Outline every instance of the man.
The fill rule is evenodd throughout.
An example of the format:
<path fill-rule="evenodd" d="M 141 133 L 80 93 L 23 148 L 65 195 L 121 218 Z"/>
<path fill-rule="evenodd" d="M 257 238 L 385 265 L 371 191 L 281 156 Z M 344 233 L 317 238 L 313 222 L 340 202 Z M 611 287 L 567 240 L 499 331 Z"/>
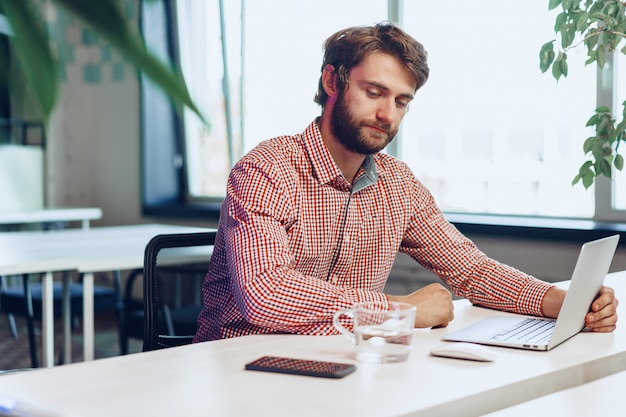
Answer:
<path fill-rule="evenodd" d="M 445 219 L 428 190 L 417 180 L 405 164 L 380 152 L 392 141 L 414 95 L 428 77 L 427 55 L 420 44 L 395 25 L 386 22 L 370 27 L 353 27 L 338 32 L 325 41 L 325 55 L 315 101 L 322 106 L 322 114 L 299 135 L 278 137 L 261 143 L 235 165 L 230 174 L 213 255 L 203 288 L 204 307 L 199 317 L 195 342 L 259 333 L 284 333 L 326 335 L 337 333 L 332 324 L 333 312 L 361 301 L 404 301 L 417 307 L 415 327 L 446 326 L 453 318 L 453 305 L 450 293 L 442 284 L 431 284 L 409 295 L 384 294 L 383 289 L 398 251 L 404 252 L 438 275 L 454 293 L 476 304 L 518 313 L 556 317 L 566 292 L 489 258 Z M 611 288 L 603 288 L 586 319 L 586 326 L 594 331 L 609 332 L 615 330 L 617 301 Z"/>

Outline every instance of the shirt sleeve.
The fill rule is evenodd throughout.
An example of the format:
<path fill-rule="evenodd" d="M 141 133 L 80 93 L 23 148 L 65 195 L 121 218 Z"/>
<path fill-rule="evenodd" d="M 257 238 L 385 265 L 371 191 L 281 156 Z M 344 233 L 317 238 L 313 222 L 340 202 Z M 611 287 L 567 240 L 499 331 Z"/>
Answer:
<path fill-rule="evenodd" d="M 230 175 L 225 202 L 227 206 L 221 213 L 227 217 L 220 221 L 223 228 L 232 289 L 237 307 L 245 319 L 251 324 L 281 332 L 304 334 L 337 334 L 332 322 L 333 314 L 340 309 L 351 307 L 355 302 L 368 301 L 387 302 L 384 294 L 362 289 L 338 286 L 318 277 L 304 275 L 293 268 L 294 256 L 289 246 L 288 228 L 294 222 L 293 195 L 297 178 L 289 178 L 289 172 L 279 170 L 270 163 L 249 158 L 235 166 Z"/>
<path fill-rule="evenodd" d="M 552 286 L 516 269 L 490 258 L 478 249 L 472 241 L 463 235 L 451 224 L 447 221 L 428 190 L 413 177 L 412 198 L 414 209 L 400 250 L 406 253 L 443 280 L 455 295 L 466 298 L 474 304 L 510 312 L 540 316 L 542 299 Z"/>

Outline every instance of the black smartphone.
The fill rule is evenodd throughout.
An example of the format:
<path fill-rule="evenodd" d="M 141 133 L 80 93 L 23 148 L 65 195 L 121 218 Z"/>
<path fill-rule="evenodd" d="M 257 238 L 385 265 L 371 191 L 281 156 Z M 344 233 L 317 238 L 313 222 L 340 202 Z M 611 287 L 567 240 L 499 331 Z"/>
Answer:
<path fill-rule="evenodd" d="M 245 370 L 251 370 L 271 372 L 329 378 L 342 378 L 356 370 L 356 366 L 352 364 L 310 360 L 270 356 L 264 356 L 245 365 Z"/>

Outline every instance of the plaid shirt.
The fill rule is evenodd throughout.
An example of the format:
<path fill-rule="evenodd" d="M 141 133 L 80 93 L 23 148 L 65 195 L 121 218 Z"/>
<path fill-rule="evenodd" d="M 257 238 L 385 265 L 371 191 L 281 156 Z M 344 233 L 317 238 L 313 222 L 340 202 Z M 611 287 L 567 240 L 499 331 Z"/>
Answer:
<path fill-rule="evenodd" d="M 313 121 L 301 135 L 278 137 L 261 143 L 237 163 L 230 173 L 213 255 L 203 287 L 204 308 L 200 314 L 195 342 L 259 333 L 288 333 L 322 335 L 336 334 L 332 321 L 333 312 L 361 301 L 387 302 L 382 292 L 398 251 L 404 252 L 441 278 L 455 294 L 481 305 L 524 314 L 541 315 L 540 305 L 549 285 L 489 258 L 445 219 L 428 190 L 417 180 L 405 164 L 388 155 L 380 153 L 367 157 L 352 185 L 346 181 L 323 142 L 317 123 Z"/>

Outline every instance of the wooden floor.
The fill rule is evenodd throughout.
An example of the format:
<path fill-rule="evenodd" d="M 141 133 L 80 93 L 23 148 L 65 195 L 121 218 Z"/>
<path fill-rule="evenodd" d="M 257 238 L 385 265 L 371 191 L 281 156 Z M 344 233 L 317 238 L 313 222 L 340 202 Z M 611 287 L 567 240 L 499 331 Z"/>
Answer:
<path fill-rule="evenodd" d="M 31 367 L 27 329 L 25 320 L 16 317 L 16 324 L 19 332 L 17 340 L 12 337 L 9 328 L 7 315 L 0 314 L 0 370 L 27 368 Z M 120 355 L 117 323 L 115 314 L 96 314 L 95 321 L 95 359 Z M 83 356 L 82 347 L 82 328 L 73 329 L 72 344 L 72 362 L 81 361 Z M 62 333 L 62 324 L 59 320 L 55 320 L 55 360 L 58 365 L 63 356 L 62 351 L 63 342 Z M 131 353 L 141 351 L 141 341 L 137 339 L 130 339 L 129 349 Z M 39 323 L 36 323 L 37 333 L 38 358 L 41 364 L 41 335 Z"/>

